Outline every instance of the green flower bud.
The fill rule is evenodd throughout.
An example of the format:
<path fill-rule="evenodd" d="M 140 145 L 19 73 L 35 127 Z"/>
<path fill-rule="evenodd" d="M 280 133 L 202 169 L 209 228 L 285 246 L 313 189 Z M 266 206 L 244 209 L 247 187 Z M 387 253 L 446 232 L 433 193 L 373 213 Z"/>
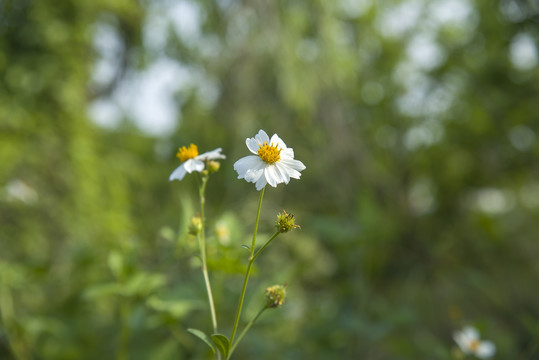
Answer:
<path fill-rule="evenodd" d="M 197 236 L 200 232 L 202 229 L 202 220 L 199 215 L 192 217 L 190 223 L 188 227 L 188 232 L 190 235 Z"/>
<path fill-rule="evenodd" d="M 214 173 L 218 171 L 220 167 L 220 163 L 216 161 L 210 160 L 208 160 L 206 166 L 207 167 L 209 174 Z"/>
<path fill-rule="evenodd" d="M 285 301 L 286 293 L 286 287 L 282 285 L 275 285 L 265 289 L 266 296 L 267 300 L 266 307 L 271 308 L 277 308 L 283 305 Z"/>
<path fill-rule="evenodd" d="M 284 233 L 289 232 L 289 231 L 300 227 L 299 225 L 295 225 L 294 215 L 283 210 L 282 213 L 278 214 L 277 219 L 276 225 L 277 229 L 280 233 Z"/>

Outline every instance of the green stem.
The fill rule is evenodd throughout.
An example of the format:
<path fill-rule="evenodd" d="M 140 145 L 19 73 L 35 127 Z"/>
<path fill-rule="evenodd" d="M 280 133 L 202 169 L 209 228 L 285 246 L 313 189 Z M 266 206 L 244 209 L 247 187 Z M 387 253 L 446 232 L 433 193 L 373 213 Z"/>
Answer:
<path fill-rule="evenodd" d="M 265 248 L 281 233 L 277 231 L 275 234 L 273 234 L 271 238 L 257 251 L 253 257 L 253 263 L 256 259 Z"/>
<path fill-rule="evenodd" d="M 245 334 L 256 321 L 261 315 L 268 307 L 264 306 L 253 319 L 249 322 L 241 333 L 236 341 L 231 347 L 228 355 L 227 360 L 230 359 L 231 356 L 233 352 Z"/>
<path fill-rule="evenodd" d="M 245 334 L 258 318 L 268 307 L 264 307 L 255 317 L 244 329 L 239 336 L 235 343 L 233 343 L 234 337 L 234 332 L 231 338 L 231 344 L 233 344 L 231 348 L 227 359 L 229 359 L 232 353 Z M 247 280 L 247 275 L 249 272 L 252 265 L 256 259 L 261 253 L 281 232 L 276 232 L 256 253 L 249 258 L 248 269 L 246 275 L 246 279 L 244 283 L 244 289 L 246 288 Z M 239 301 L 242 302 L 242 299 Z M 258 215 L 257 218 L 258 221 Z M 254 244 L 253 247 L 254 249 Z"/>
<path fill-rule="evenodd" d="M 230 343 L 233 344 L 238 325 L 241 312 L 245 295 L 247 285 L 252 265 L 254 261 L 254 251 L 256 243 L 256 238 L 261 208 L 265 187 L 261 191 L 259 200 L 257 213 L 255 225 L 250 252 L 249 260 L 246 271 L 242 289 L 239 302 L 232 333 L 230 340 Z"/>
<path fill-rule="evenodd" d="M 212 324 L 213 329 L 213 333 L 218 333 L 217 321 L 215 308 L 212 293 L 207 267 L 206 251 L 205 236 L 205 215 L 204 211 L 205 205 L 205 190 L 208 178 L 207 176 L 202 176 L 202 180 L 201 184 L 199 188 L 200 204 L 201 220 L 201 229 L 199 235 L 199 245 L 201 254 L 202 266 L 202 270 L 209 302 Z"/>
<path fill-rule="evenodd" d="M 129 344 L 130 332 L 130 328 L 129 319 L 131 312 L 131 308 L 130 299 L 123 299 L 122 297 L 120 305 L 120 317 L 121 327 L 118 351 L 117 354 L 117 360 L 124 360 L 128 359 Z"/>
<path fill-rule="evenodd" d="M 15 321 L 16 317 L 13 299 L 10 288 L 6 285 L 3 284 L 2 274 L 0 274 L 0 328 L 3 328 L 5 334 L 10 348 L 11 348 L 14 358 L 18 360 L 27 360 L 32 358 L 29 351 L 24 343 L 24 341 L 20 335 L 17 335 L 17 331 L 10 331 L 12 330 L 16 330 Z"/>

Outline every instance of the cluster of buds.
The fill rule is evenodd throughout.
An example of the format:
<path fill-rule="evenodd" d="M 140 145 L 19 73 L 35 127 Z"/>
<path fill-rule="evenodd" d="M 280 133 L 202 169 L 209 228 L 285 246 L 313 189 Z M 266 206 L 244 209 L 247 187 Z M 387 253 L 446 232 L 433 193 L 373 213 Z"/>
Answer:
<path fill-rule="evenodd" d="M 201 232 L 202 228 L 202 221 L 201 216 L 197 215 L 193 217 L 192 217 L 190 222 L 188 226 L 188 233 L 191 235 L 196 236 Z"/>
<path fill-rule="evenodd" d="M 294 215 L 284 210 L 283 209 L 282 213 L 278 214 L 276 224 L 277 230 L 281 233 L 285 233 L 297 228 L 300 228 L 300 226 L 295 224 Z"/>
<path fill-rule="evenodd" d="M 205 165 L 206 168 L 200 172 L 203 177 L 207 177 L 211 174 L 217 172 L 220 168 L 220 163 L 216 161 L 212 160 L 206 160 Z"/>
<path fill-rule="evenodd" d="M 286 286 L 280 285 L 274 285 L 265 289 L 266 296 L 267 300 L 266 305 L 267 308 L 277 308 L 283 305 L 285 301 L 286 293 Z"/>
<path fill-rule="evenodd" d="M 212 160 L 207 160 L 206 163 L 206 168 L 210 174 L 213 173 L 217 172 L 220 168 L 220 163 L 216 161 Z"/>

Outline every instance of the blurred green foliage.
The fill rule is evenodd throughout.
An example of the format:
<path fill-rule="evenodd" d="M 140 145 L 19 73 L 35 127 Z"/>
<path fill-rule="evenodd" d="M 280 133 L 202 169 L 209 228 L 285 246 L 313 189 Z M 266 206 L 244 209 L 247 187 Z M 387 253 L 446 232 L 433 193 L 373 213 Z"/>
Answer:
<path fill-rule="evenodd" d="M 249 243 L 258 196 L 253 185 L 236 179 L 232 162 L 248 153 L 243 142 L 261 128 L 280 135 L 307 167 L 300 181 L 267 190 L 263 206 L 260 238 L 272 232 L 276 214 L 283 208 L 295 214 L 302 230 L 281 236 L 261 257 L 248 290 L 246 320 L 264 303 L 264 288 L 275 283 L 288 283 L 286 306 L 264 314 L 235 352 L 237 359 L 451 359 L 452 332 L 470 322 L 479 327 L 484 337 L 496 342 L 499 359 L 539 359 L 539 218 L 538 67 L 539 11 L 532 0 L 485 2 L 474 0 L 342 1 L 212 1 L 0 0 L 0 359 L 185 359 L 210 357 L 204 344 L 187 332 L 186 328 L 210 329 L 196 241 L 187 234 L 188 220 L 198 211 L 195 176 L 169 184 L 166 178 L 179 163 L 174 155 L 177 147 L 195 142 L 203 152 L 222 146 L 227 158 L 208 184 L 209 261 L 222 333 L 229 334 L 247 255 L 240 245 Z M 163 56 L 202 76 L 203 81 L 181 87 L 175 94 L 179 126 L 172 132 L 153 137 L 139 130 L 127 114 L 114 128 L 99 128 L 88 117 L 88 107 L 97 100 L 111 98 L 127 75 L 142 71 Z M 101 55 L 95 48 L 95 36 L 103 25 L 113 30 L 121 45 L 114 74 L 106 84 L 92 78 Z M 197 14 L 199 30 L 189 37 L 175 27 L 166 13 L 179 6 L 187 11 L 180 21 Z M 210 97 L 204 83 L 217 95 Z"/>

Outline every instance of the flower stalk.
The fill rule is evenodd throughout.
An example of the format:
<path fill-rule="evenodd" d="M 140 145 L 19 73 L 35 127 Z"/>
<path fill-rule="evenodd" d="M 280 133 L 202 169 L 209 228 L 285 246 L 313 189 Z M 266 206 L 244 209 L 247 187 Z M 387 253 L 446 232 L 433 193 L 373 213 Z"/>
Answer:
<path fill-rule="evenodd" d="M 269 308 L 268 306 L 264 306 L 257 314 L 246 326 L 240 334 L 237 339 L 235 343 L 232 343 L 227 360 L 230 359 L 231 356 L 237 346 L 247 332 L 250 328 L 262 314 L 263 312 Z"/>
<path fill-rule="evenodd" d="M 281 307 L 284 303 L 286 295 L 286 285 L 276 285 L 268 287 L 265 291 L 266 297 L 266 303 L 264 306 L 257 314 L 245 327 L 241 333 L 238 337 L 235 343 L 232 343 L 227 359 L 228 360 L 231 356 L 233 352 L 244 336 L 251 327 L 262 314 L 265 310 L 277 308 Z"/>
<path fill-rule="evenodd" d="M 247 285 L 253 263 L 255 259 L 254 255 L 255 255 L 254 251 L 256 243 L 256 239 L 261 208 L 265 188 L 262 188 L 260 194 L 255 224 L 249 258 L 242 289 L 234 323 L 232 333 L 230 340 L 230 344 L 234 344 L 234 339 L 237 331 L 239 320 L 241 313 L 246 290 Z"/>
<path fill-rule="evenodd" d="M 253 263 L 256 259 L 265 248 L 281 233 L 279 232 L 277 232 L 272 235 L 272 237 L 255 253 L 252 257 L 252 261 Z"/>
<path fill-rule="evenodd" d="M 207 182 L 209 177 L 206 174 L 201 177 L 201 182 L 199 187 L 200 207 L 200 211 L 201 215 L 200 217 L 201 223 L 200 230 L 198 235 L 199 245 L 201 256 L 202 266 L 202 270 L 206 288 L 210 310 L 213 332 L 217 334 L 218 330 L 217 319 L 208 272 L 207 268 L 206 247 L 204 226 L 205 228 L 205 190 Z"/>

